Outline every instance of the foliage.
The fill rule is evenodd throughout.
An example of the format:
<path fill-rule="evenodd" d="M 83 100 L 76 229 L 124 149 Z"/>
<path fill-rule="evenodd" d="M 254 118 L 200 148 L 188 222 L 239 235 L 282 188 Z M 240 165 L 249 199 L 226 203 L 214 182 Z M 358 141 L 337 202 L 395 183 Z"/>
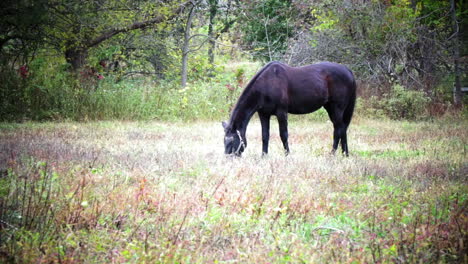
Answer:
<path fill-rule="evenodd" d="M 453 33 L 450 29 L 451 20 L 447 13 L 450 8 L 447 1 L 363 1 L 365 2 L 328 0 L 313 4 L 312 15 L 316 18 L 310 30 L 299 36 L 285 56 L 293 64 L 303 64 L 326 60 L 344 63 L 350 67 L 356 74 L 357 78 L 362 81 L 363 92 L 368 96 L 375 95 L 379 96 L 390 91 L 393 84 L 398 83 L 410 89 L 424 90 L 430 95 L 433 88 L 445 81 L 447 74 L 451 73 L 451 42 L 449 38 Z"/>
<path fill-rule="evenodd" d="M 57 173 L 52 173 L 45 162 L 24 161 L 28 171 L 16 172 L 10 169 L 3 171 L 0 180 L 0 188 L 1 220 L 0 225 L 4 226 L 0 239 L 1 244 L 6 244 L 10 245 L 10 249 L 13 254 L 7 257 L 8 262 L 27 261 L 32 261 L 34 255 L 29 256 L 20 243 L 15 243 L 15 241 L 27 241 L 34 247 L 40 248 L 43 244 L 54 243 L 53 240 L 58 238 L 55 235 L 57 228 L 53 223 L 55 216 L 55 211 L 59 209 L 60 205 L 56 203 L 57 177 Z"/>
<path fill-rule="evenodd" d="M 48 22 L 49 20 L 46 0 L 26 1 L 5 0 L 0 3 L 0 60 L 4 61 L 7 58 L 11 58 L 22 63 L 28 62 L 27 61 L 28 56 L 34 55 L 35 50 L 45 44 L 43 36 L 44 32 L 40 25 Z"/>
<path fill-rule="evenodd" d="M 356 109 L 357 115 L 376 118 L 389 118 L 397 120 L 416 120 L 425 119 L 430 115 L 428 114 L 437 103 L 432 103 L 429 97 L 424 92 L 420 91 L 410 90 L 398 84 L 393 86 L 391 91 L 385 94 L 381 97 L 375 96 L 359 100 Z M 447 110 L 449 106 L 439 103 L 439 110 L 435 109 L 431 116 L 440 116 Z"/>
<path fill-rule="evenodd" d="M 201 56 L 197 58 L 193 64 L 189 75 L 192 80 L 185 89 L 180 89 L 177 81 L 166 80 L 140 76 L 118 80 L 122 76 L 120 72 L 102 70 L 97 73 L 104 78 L 99 80 L 95 75 L 88 75 L 84 71 L 77 82 L 75 75 L 64 70 L 68 65 L 60 58 L 39 57 L 31 62 L 27 78 L 22 78 L 15 70 L 2 75 L 4 86 L 0 87 L 2 93 L 0 111 L 2 120 L 110 120 L 114 119 L 127 120 L 166 120 L 170 121 L 183 120 L 221 120 L 227 118 L 240 93 L 250 79 L 261 66 L 257 64 L 226 63 L 224 67 L 215 67 L 211 78 L 203 74 L 208 64 L 208 58 Z M 389 117 L 393 119 L 420 119 L 425 117 L 428 109 L 437 104 L 439 108 L 445 109 L 449 107 L 442 103 L 431 103 L 429 97 L 423 92 L 410 90 L 400 85 L 394 85 L 391 91 L 380 97 L 358 100 L 357 114 L 373 117 Z M 326 112 L 322 110 L 306 117 L 311 120 L 329 120 Z"/>
<path fill-rule="evenodd" d="M 213 72 L 213 78 L 208 79 L 202 74 L 208 62 L 206 58 L 200 58 L 197 64 L 193 64 L 190 75 L 194 81 L 189 83 L 188 87 L 181 89 L 176 81 L 156 79 L 147 77 L 127 78 L 116 82 L 116 78 L 121 78 L 119 73 L 104 71 L 98 72 L 102 79 L 93 74 L 86 72 L 80 73 L 78 82 L 74 74 L 63 69 L 68 66 L 62 58 L 55 58 L 39 57 L 31 61 L 27 78 L 22 78 L 15 70 L 3 75 L 4 85 L 0 87 L 1 97 L 0 115 L 3 120 L 106 120 L 112 119 L 135 120 L 169 120 L 224 119 L 229 113 L 230 109 L 246 82 L 245 73 L 253 77 L 258 65 L 251 64 L 247 69 L 241 65 L 231 69 L 215 68 Z"/>
<path fill-rule="evenodd" d="M 327 60 L 343 63 L 352 69 L 358 81 L 360 93 L 363 97 L 390 98 L 395 85 L 400 85 L 410 93 L 414 90 L 423 91 L 434 103 L 446 105 L 451 100 L 453 72 L 451 20 L 448 15 L 450 6 L 447 1 L 418 0 L 376 1 L 308 1 L 261 0 L 251 1 L 197 1 L 191 28 L 187 28 L 188 10 L 182 1 L 90 1 L 86 2 L 45 0 L 8 2 L 2 3 L 0 23 L 0 60 L 1 100 L 0 111 L 2 120 L 35 120 L 68 119 L 78 120 L 119 118 L 126 119 L 193 119 L 188 115 L 198 111 L 185 111 L 174 97 L 179 96 L 176 85 L 177 80 L 187 73 L 190 89 L 183 92 L 190 94 L 189 100 L 200 103 L 199 108 L 211 108 L 197 94 L 217 100 L 212 114 L 235 100 L 235 93 L 246 84 L 242 80 L 253 76 L 239 72 L 235 73 L 241 80 L 229 72 L 222 72 L 224 65 L 253 58 L 260 61 L 281 60 L 294 65 L 301 65 Z M 457 1 L 457 12 L 462 30 L 466 24 L 466 10 L 460 7 L 467 1 Z M 384 113 L 395 118 L 396 106 L 392 110 L 379 106 Z M 208 118 L 212 115 L 205 109 L 199 114 Z M 465 60 L 460 60 L 461 72 L 466 66 Z M 418 118 L 416 113 L 403 118 Z M 153 100 L 164 103 L 152 106 Z M 466 38 L 460 34 L 461 43 Z M 396 100 L 387 105 L 397 105 Z M 184 32 L 191 32 L 186 39 Z"/>
<path fill-rule="evenodd" d="M 295 35 L 296 23 L 295 19 L 299 12 L 292 3 L 292 1 L 286 0 L 268 0 L 266 1 L 248 1 L 244 2 L 241 8 L 244 10 L 245 14 L 238 23 L 243 33 L 243 44 L 253 51 L 254 57 L 265 62 L 275 60 L 279 60 L 288 47 L 288 39 Z"/>
<path fill-rule="evenodd" d="M 21 119 L 20 114 L 24 109 L 24 104 L 23 85 L 21 82 L 21 80 L 15 71 L 7 67 L 5 67 L 0 75 L 0 82 L 3 84 L 0 87 L 0 116 L 2 116 L 2 119 L 7 120 Z"/>
<path fill-rule="evenodd" d="M 382 102 L 382 107 L 389 117 L 395 119 L 408 119 L 412 120 L 423 117 L 429 102 L 429 98 L 425 94 L 424 92 L 419 91 L 409 90 L 404 87 L 400 85 L 394 85 L 390 94 L 387 94 Z"/>

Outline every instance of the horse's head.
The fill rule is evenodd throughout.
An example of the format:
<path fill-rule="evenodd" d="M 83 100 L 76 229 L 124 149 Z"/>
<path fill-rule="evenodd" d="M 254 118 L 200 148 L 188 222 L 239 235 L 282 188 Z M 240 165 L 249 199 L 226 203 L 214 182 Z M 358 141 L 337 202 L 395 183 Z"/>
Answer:
<path fill-rule="evenodd" d="M 245 149 L 247 145 L 245 138 L 243 138 L 241 133 L 239 130 L 235 130 L 229 127 L 229 126 L 226 122 L 222 122 L 223 127 L 225 132 L 224 140 L 225 154 L 229 155 L 233 154 L 237 156 L 241 156 L 242 153 Z"/>

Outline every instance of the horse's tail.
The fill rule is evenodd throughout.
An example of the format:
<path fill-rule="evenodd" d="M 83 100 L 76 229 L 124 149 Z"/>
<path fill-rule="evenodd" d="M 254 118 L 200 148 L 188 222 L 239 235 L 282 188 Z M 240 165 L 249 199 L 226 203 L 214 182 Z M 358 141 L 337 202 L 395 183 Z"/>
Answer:
<path fill-rule="evenodd" d="M 348 104 L 343 114 L 343 120 L 346 125 L 346 127 L 348 127 L 351 121 L 353 115 L 356 99 L 356 91 L 357 87 L 355 79 L 353 75 L 352 74 L 353 77 L 351 86 L 349 87 L 351 91 L 351 93 L 349 99 Z"/>

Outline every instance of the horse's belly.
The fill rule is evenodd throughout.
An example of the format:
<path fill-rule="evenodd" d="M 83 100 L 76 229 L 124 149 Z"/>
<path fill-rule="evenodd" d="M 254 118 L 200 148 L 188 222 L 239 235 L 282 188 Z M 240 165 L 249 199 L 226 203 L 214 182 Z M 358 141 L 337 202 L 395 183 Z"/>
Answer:
<path fill-rule="evenodd" d="M 311 113 L 318 110 L 319 109 L 326 103 L 326 99 L 318 99 L 318 98 L 314 100 L 299 100 L 295 103 L 288 106 L 288 112 L 292 114 L 306 114 Z"/>
<path fill-rule="evenodd" d="M 294 114 L 306 114 L 311 113 L 321 108 L 321 106 L 317 106 L 319 107 L 307 107 L 293 108 L 289 108 L 288 111 L 289 113 Z"/>

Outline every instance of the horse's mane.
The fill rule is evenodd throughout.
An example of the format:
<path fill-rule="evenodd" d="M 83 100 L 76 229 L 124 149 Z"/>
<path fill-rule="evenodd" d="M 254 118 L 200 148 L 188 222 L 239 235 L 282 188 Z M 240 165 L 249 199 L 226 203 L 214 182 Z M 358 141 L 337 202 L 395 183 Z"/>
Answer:
<path fill-rule="evenodd" d="M 249 90 L 250 90 L 250 88 L 255 82 L 258 78 L 271 64 L 278 63 L 277 61 L 272 61 L 265 65 L 261 70 L 257 72 L 254 76 L 249 82 L 246 86 L 242 93 L 241 92 L 241 96 Z"/>
<path fill-rule="evenodd" d="M 232 124 L 232 120 L 237 109 L 239 104 L 242 100 L 248 93 L 260 75 L 271 65 L 275 63 L 279 63 L 276 61 L 272 61 L 265 65 L 261 70 L 257 72 L 254 76 L 249 82 L 244 89 L 239 97 L 239 98 L 235 106 L 232 111 L 229 122 L 229 126 L 233 125 Z"/>

